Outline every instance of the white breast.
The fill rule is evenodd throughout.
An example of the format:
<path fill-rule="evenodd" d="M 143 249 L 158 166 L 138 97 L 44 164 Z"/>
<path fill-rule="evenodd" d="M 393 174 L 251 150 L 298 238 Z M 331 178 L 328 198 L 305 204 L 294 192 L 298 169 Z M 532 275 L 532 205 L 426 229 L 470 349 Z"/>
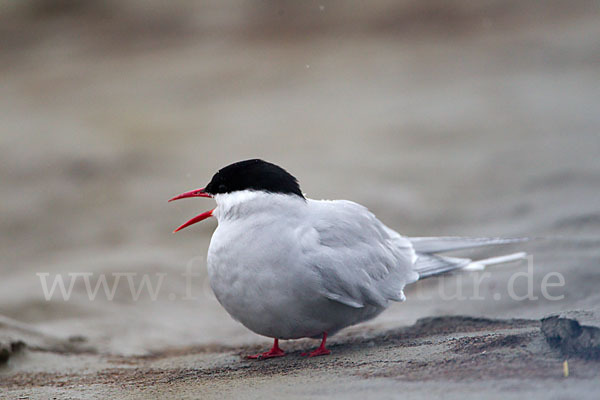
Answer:
<path fill-rule="evenodd" d="M 303 270 L 297 262 L 299 248 L 295 245 L 296 231 L 305 204 L 302 199 L 256 192 L 243 191 L 230 194 L 216 196 L 218 206 L 214 214 L 220 222 L 211 240 L 208 255 L 208 270 L 211 286 L 218 300 L 232 317 L 253 331 L 266 336 L 284 338 L 318 335 L 309 328 L 299 328 L 295 322 L 316 293 L 310 293 L 311 288 L 317 288 L 315 277 Z"/>

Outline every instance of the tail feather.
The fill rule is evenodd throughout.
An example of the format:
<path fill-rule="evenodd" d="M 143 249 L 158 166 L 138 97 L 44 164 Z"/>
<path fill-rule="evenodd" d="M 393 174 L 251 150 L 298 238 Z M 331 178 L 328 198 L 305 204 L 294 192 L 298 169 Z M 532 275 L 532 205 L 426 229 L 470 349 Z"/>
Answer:
<path fill-rule="evenodd" d="M 456 237 L 410 237 L 409 239 L 417 253 L 423 253 L 428 254 L 445 252 L 485 246 L 515 243 L 526 241 L 529 239 L 525 238 L 478 238 Z"/>
<path fill-rule="evenodd" d="M 417 260 L 414 266 L 415 270 L 419 275 L 419 280 L 429 277 L 441 274 L 466 267 L 471 263 L 470 259 L 463 258 L 447 257 L 425 254 L 417 254 Z"/>
<path fill-rule="evenodd" d="M 455 270 L 483 270 L 486 266 L 515 261 L 526 258 L 526 253 L 522 252 L 496 257 L 473 261 L 472 259 L 465 258 L 442 256 L 434 253 L 473 248 L 490 245 L 495 245 L 521 242 L 528 239 L 480 238 L 448 237 L 421 237 L 417 238 L 409 238 L 414 247 L 417 257 L 415 264 L 415 270 L 421 279 L 449 272 Z"/>
<path fill-rule="evenodd" d="M 527 252 L 519 252 L 501 256 L 488 258 L 471 262 L 470 264 L 460 269 L 470 271 L 483 270 L 488 266 L 517 261 L 525 259 L 527 256 Z"/>

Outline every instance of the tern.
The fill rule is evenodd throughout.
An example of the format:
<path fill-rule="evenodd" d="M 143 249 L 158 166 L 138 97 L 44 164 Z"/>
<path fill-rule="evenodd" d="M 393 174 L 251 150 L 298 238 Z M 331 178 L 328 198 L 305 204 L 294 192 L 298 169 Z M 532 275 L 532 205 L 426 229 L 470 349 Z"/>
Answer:
<path fill-rule="evenodd" d="M 523 259 L 525 252 L 473 262 L 469 259 L 443 256 L 438 253 L 489 245 L 512 243 L 523 239 L 443 237 L 405 237 L 383 224 L 366 207 L 347 200 L 313 200 L 303 194 L 296 178 L 279 166 L 259 159 L 252 159 L 234 163 L 219 170 L 205 187 L 180 194 L 168 201 L 196 197 L 214 198 L 217 207 L 198 215 L 177 228 L 175 232 L 210 217 L 215 217 L 219 223 L 211 238 L 207 259 L 207 266 L 210 285 L 218 301 L 233 318 L 255 333 L 275 339 L 270 351 L 247 357 L 255 359 L 266 359 L 286 355 L 279 345 L 281 339 L 320 338 L 322 343 L 316 350 L 302 354 L 310 357 L 331 354 L 326 347 L 327 338 L 344 328 L 374 318 L 387 308 L 391 301 L 400 302 L 405 300 L 404 287 L 421 279 L 461 269 L 481 269 L 487 265 Z"/>

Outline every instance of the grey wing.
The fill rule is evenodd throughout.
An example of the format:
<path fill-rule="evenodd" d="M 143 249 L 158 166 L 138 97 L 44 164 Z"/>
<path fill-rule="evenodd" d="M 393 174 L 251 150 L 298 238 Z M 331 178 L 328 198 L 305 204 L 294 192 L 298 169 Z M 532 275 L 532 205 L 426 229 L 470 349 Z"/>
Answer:
<path fill-rule="evenodd" d="M 404 286 L 417 280 L 419 275 L 412 269 L 416 256 L 411 243 L 384 225 L 364 207 L 350 201 L 319 201 L 309 200 L 311 209 L 310 229 L 304 233 L 301 244 L 306 261 L 318 276 L 321 284 L 320 292 L 326 297 L 352 307 L 360 308 L 366 305 L 387 306 L 389 300 L 401 301 L 405 299 L 403 291 Z"/>

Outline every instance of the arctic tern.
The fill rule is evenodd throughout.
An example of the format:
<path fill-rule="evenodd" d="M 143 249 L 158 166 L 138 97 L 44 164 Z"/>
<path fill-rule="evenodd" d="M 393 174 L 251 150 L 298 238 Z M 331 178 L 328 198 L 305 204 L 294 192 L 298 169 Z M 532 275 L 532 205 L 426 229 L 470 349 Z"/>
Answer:
<path fill-rule="evenodd" d="M 385 225 L 363 206 L 347 200 L 313 200 L 304 196 L 295 177 L 277 165 L 256 158 L 231 164 L 218 171 L 206 187 L 186 192 L 169 200 L 197 197 L 215 198 L 217 207 L 193 218 L 179 227 L 174 232 L 212 216 L 219 221 L 208 248 L 207 267 L 211 287 L 220 303 L 233 318 L 255 333 L 275 339 L 273 347 L 268 351 L 248 358 L 264 359 L 286 355 L 279 345 L 279 339 L 322 338 L 320 347 L 305 355 L 314 356 L 331 354 L 325 345 L 327 337 L 346 327 L 374 318 L 387 308 L 391 301 L 405 301 L 404 287 L 421 279 L 459 269 L 481 269 L 487 265 L 521 259 L 526 254 L 520 253 L 474 262 L 470 259 L 442 256 L 437 253 L 489 245 L 512 243 L 522 239 L 442 237 L 405 237 Z"/>

